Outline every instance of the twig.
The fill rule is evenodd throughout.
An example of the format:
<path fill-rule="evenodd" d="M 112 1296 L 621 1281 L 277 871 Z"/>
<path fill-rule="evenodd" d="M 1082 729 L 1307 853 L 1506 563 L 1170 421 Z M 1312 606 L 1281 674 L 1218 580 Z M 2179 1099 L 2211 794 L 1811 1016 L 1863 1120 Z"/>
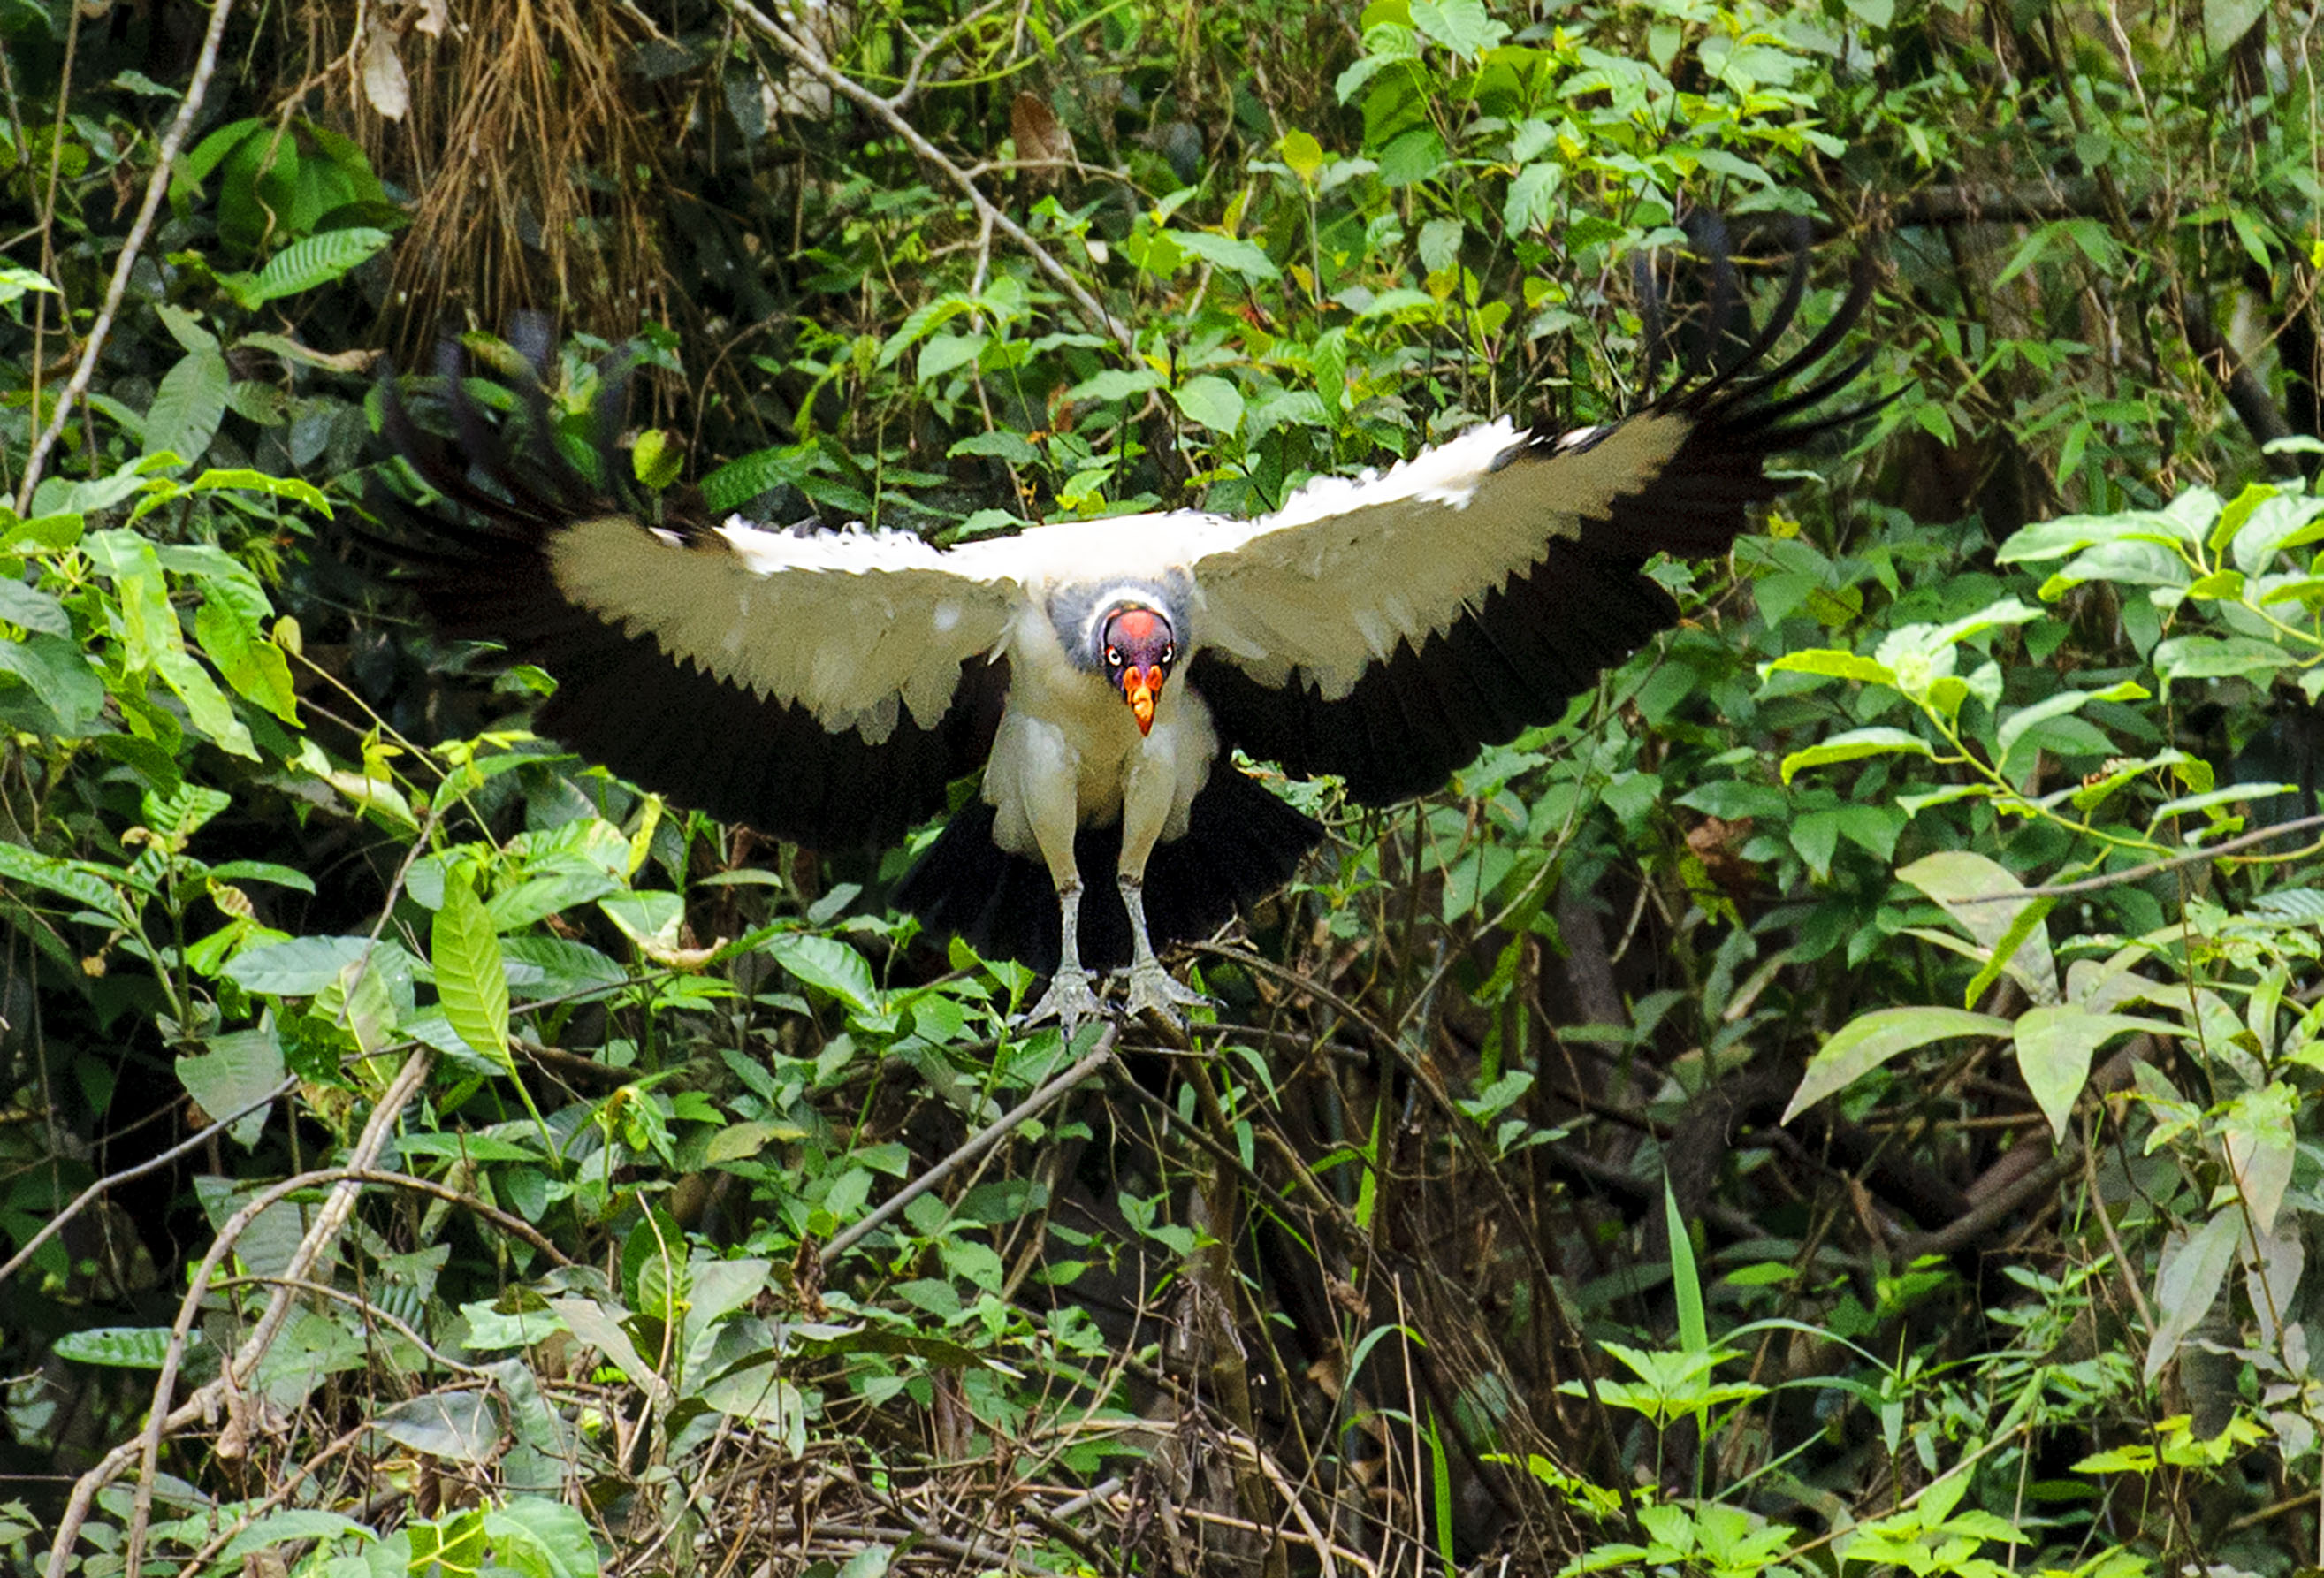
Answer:
<path fill-rule="evenodd" d="M 155 1461 L 161 1436 L 209 1416 L 228 1393 L 240 1388 L 286 1319 L 294 1297 L 289 1288 L 278 1288 L 272 1304 L 220 1375 L 173 1408 L 169 1406 L 194 1320 L 217 1266 L 258 1213 L 294 1192 L 328 1183 L 339 1186 L 281 1274 L 303 1278 L 344 1225 L 360 1185 L 349 1177 L 370 1167 L 387 1142 L 404 1107 L 421 1087 L 435 1058 L 431 1048 L 417 1049 L 386 1088 L 350 1156 L 352 1166 L 302 1174 L 266 1188 L 228 1220 L 192 1276 L 181 1304 L 146 1426 L 136 1438 L 116 1446 L 76 1481 L 50 1548 L 47 1578 L 63 1578 L 73 1566 L 72 1551 L 97 1494 L 134 1465 L 143 1464 L 128 1544 L 130 1556 L 140 1558 L 151 1519 Z"/>
<path fill-rule="evenodd" d="M 44 1244 L 96 1200 L 119 1186 L 161 1167 L 182 1156 L 205 1146 L 243 1117 L 265 1107 L 296 1088 L 296 1077 L 288 1075 L 273 1088 L 199 1130 L 179 1143 L 142 1162 L 96 1180 L 53 1216 L 11 1259 L 0 1263 L 0 1284 L 4 1284 Z"/>
<path fill-rule="evenodd" d="M 895 101 L 879 96 L 847 76 L 748 0 L 728 0 L 730 10 L 766 37 L 775 47 L 835 92 L 862 106 L 882 123 L 918 157 L 959 188 L 981 219 L 1010 238 L 1088 317 L 1129 353 L 1135 353 L 1134 336 L 1111 318 L 1101 302 L 1052 254 L 1019 225 L 991 202 L 973 179 L 916 130 L 899 111 Z"/>
<path fill-rule="evenodd" d="M 2141 881 L 2156 874 L 2216 859 L 2251 846 L 2297 833 L 2324 829 L 2324 814 L 2302 818 L 2252 832 L 2185 854 L 2096 877 L 2070 882 L 2024 888 L 1950 900 L 1955 905 L 1974 905 L 2094 892 Z"/>
<path fill-rule="evenodd" d="M 836 1234 L 819 1252 L 820 1261 L 826 1267 L 916 1199 L 936 1186 L 1113 1059 L 1116 1031 L 1109 1025 L 1101 1034 L 1091 1052 L 1028 1096 L 1023 1102 L 989 1124 L 955 1150 L 867 1215 Z"/>
<path fill-rule="evenodd" d="M 233 8 L 233 0 L 213 0 L 209 23 L 192 78 L 179 111 L 164 138 L 137 214 L 119 257 L 102 307 L 71 379 L 59 397 L 54 416 L 34 443 L 19 486 L 15 507 L 20 514 L 29 514 L 45 458 L 68 424 L 73 405 L 86 394 L 98 359 L 170 180 L 178 153 L 198 113 L 216 65 L 226 25 Z"/>

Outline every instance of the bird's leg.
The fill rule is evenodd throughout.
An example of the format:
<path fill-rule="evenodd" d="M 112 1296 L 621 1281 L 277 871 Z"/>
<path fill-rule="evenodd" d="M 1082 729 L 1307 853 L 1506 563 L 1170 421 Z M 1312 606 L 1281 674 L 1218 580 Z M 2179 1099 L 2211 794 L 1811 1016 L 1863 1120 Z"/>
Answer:
<path fill-rule="evenodd" d="M 1204 994 L 1175 980 L 1159 961 L 1151 944 L 1143 906 L 1142 876 L 1125 872 L 1118 874 L 1118 888 L 1131 927 L 1133 958 L 1127 971 L 1128 991 L 1126 1008 L 1131 1015 L 1151 1010 L 1175 1024 L 1183 1020 L 1178 1007 L 1205 1002 Z"/>
<path fill-rule="evenodd" d="M 1083 1020 L 1096 1017 L 1101 1010 L 1091 974 L 1081 964 L 1078 944 L 1078 917 L 1084 885 L 1075 873 L 1057 889 L 1061 912 L 1060 961 L 1047 992 L 1024 1019 L 1028 1026 L 1053 1018 L 1059 1022 L 1066 1041 L 1070 1042 Z"/>

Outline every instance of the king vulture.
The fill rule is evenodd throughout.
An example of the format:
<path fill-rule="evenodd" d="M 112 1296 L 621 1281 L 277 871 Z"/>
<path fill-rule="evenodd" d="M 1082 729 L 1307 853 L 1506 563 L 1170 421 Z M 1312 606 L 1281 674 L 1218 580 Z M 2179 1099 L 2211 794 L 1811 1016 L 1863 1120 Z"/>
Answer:
<path fill-rule="evenodd" d="M 1831 321 L 1788 360 L 1769 364 L 1804 290 L 1797 262 L 1783 300 L 1748 346 L 1618 422 L 1563 432 L 1489 422 L 1378 474 L 1316 479 L 1253 520 L 1189 510 L 1055 523 L 943 549 L 908 532 L 648 520 L 615 495 L 618 379 L 598 405 L 601 484 L 558 451 L 537 380 L 514 381 L 538 440 L 520 457 L 465 389 L 457 357 L 448 357 L 453 444 L 423 434 L 384 383 L 383 434 L 433 492 L 417 509 L 375 488 L 379 536 L 443 636 L 493 642 L 557 678 L 536 731 L 675 802 L 809 846 L 887 845 L 946 807 L 951 785 L 981 771 L 982 783 L 901 881 L 895 900 L 927 924 L 1051 975 L 1030 1017 L 1074 1027 L 1100 1009 L 1093 969 L 1127 966 L 1126 1008 L 1167 1014 L 1197 996 L 1167 974 L 1157 947 L 1203 936 L 1286 881 L 1323 830 L 1235 765 L 1234 751 L 1299 776 L 1336 775 L 1356 802 L 1380 806 L 1436 789 L 1480 750 L 1542 723 L 1676 617 L 1675 604 L 1644 570 L 1651 556 L 1725 553 L 1753 507 L 1780 492 L 1766 463 L 1858 412 L 1818 413 L 1863 366 L 1824 367 L 1870 293 L 1867 269 Z"/>

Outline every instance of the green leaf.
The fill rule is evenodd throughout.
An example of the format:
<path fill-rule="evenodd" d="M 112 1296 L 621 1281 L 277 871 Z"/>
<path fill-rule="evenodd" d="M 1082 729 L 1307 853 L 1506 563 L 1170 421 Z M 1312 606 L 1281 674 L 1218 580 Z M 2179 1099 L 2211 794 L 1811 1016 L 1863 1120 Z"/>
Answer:
<path fill-rule="evenodd" d="M 435 914 L 430 927 L 430 953 L 440 1005 L 446 1019 L 471 1048 L 500 1064 L 509 1064 L 508 1031 L 509 1001 L 505 970 L 498 936 L 475 891 L 475 868 L 465 861 L 447 872 L 443 902 Z"/>
<path fill-rule="evenodd" d="M 1280 271 L 1261 247 L 1249 240 L 1208 231 L 1175 229 L 1169 233 L 1173 240 L 1186 252 L 1250 280 L 1270 281 L 1280 279 Z"/>
<path fill-rule="evenodd" d="M 2301 1096 L 2294 1087 L 2278 1080 L 2243 1094 L 2228 1105 L 2219 1122 L 2228 1162 L 2257 1237 L 2264 1239 L 2274 1230 L 2279 1210 L 2292 1178 L 2298 1140 L 2295 1120 Z"/>
<path fill-rule="evenodd" d="M 119 1368 L 160 1370 L 164 1364 L 172 1333 L 170 1327 L 98 1327 L 67 1333 L 55 1341 L 52 1351 L 60 1357 L 77 1362 Z M 198 1342 L 198 1332 L 191 1334 Z"/>
<path fill-rule="evenodd" d="M 29 292 L 60 293 L 57 286 L 34 271 L 12 263 L 0 263 L 0 307 L 15 301 Z"/>
<path fill-rule="evenodd" d="M 1802 1081 L 1783 1114 L 1784 1123 L 1815 1103 L 1847 1088 L 1858 1079 L 1901 1054 L 1933 1041 L 1965 1036 L 2006 1036 L 2012 1029 L 2008 1020 L 1950 1008 L 1909 1006 L 1875 1010 L 1856 1018 L 1830 1038 L 1811 1059 Z"/>
<path fill-rule="evenodd" d="M 30 632 L 63 636 L 71 634 L 71 622 L 62 604 L 56 598 L 14 577 L 0 577 L 0 620 Z"/>
<path fill-rule="evenodd" d="M 184 705 L 196 728 L 227 752 L 254 761 L 260 757 L 255 743 L 209 673 L 189 654 L 180 649 L 161 651 L 153 660 L 152 669 Z"/>
<path fill-rule="evenodd" d="M 2247 636 L 2216 637 L 2204 635 L 2188 635 L 2166 640 L 2155 648 L 2152 660 L 2156 673 L 2166 684 L 2176 679 L 2204 679 L 2272 674 L 2294 663 L 2292 655 L 2273 642 Z"/>
<path fill-rule="evenodd" d="M 1789 653 L 1760 667 L 1763 676 L 1777 672 L 1797 672 L 1829 678 L 1840 678 L 1895 687 L 1898 677 L 1887 665 L 1842 649 L 1810 649 Z"/>
<path fill-rule="evenodd" d="M 1285 134 L 1278 142 L 1278 151 L 1286 167 L 1303 181 L 1312 181 L 1322 168 L 1324 161 L 1324 152 L 1319 141 L 1307 132 L 1295 129 Z"/>
<path fill-rule="evenodd" d="M 1780 775 L 1785 784 L 1802 769 L 1855 760 L 1879 754 L 1908 754 L 1932 759 L 1934 750 L 1918 736 L 1899 728 L 1876 726 L 1843 732 L 1809 748 L 1787 755 L 1781 763 Z"/>
<path fill-rule="evenodd" d="M 87 657 L 79 646 L 67 637 L 43 634 L 26 641 L 0 641 L 0 672 L 21 680 L 48 712 L 60 738 L 82 738 L 97 721 L 106 701 L 104 684 L 91 669 Z"/>
<path fill-rule="evenodd" d="M 1067 397 L 1075 401 L 1114 401 L 1130 400 L 1160 387 L 1163 380 L 1150 369 L 1108 369 L 1101 371 L 1069 389 Z"/>
<path fill-rule="evenodd" d="M 188 463 L 198 460 L 215 436 L 225 413 L 230 373 L 223 352 L 214 349 L 188 353 L 164 374 L 145 416 L 144 453 L 150 457 L 171 452 Z"/>
<path fill-rule="evenodd" d="M 1665 1203 L 1680 1347 L 1689 1353 L 1708 1353 L 1711 1350 L 1700 1279 L 1693 1256 L 1688 1223 L 1681 1213 L 1665 1170 Z"/>
<path fill-rule="evenodd" d="M 1508 36 L 1508 27 L 1493 18 L 1481 0 L 1412 0 L 1409 9 L 1412 27 L 1422 36 L 1439 43 L 1463 60 L 1472 60 L 1503 42 Z"/>
<path fill-rule="evenodd" d="M 1244 412 L 1243 397 L 1232 383 L 1214 375 L 1193 378 L 1172 393 L 1181 411 L 1191 420 L 1215 431 L 1231 434 L 1240 422 Z"/>
<path fill-rule="evenodd" d="M 1988 958 L 2004 940 L 2015 935 L 2004 966 L 2037 1003 L 2058 1001 L 2057 974 L 2046 932 L 2036 927 L 2020 928 L 2019 922 L 2034 900 L 2021 897 L 2024 886 L 2015 876 L 1988 857 L 1968 851 L 1944 851 L 1926 856 L 1899 870 L 1895 874 L 1938 903 L 1980 946 Z"/>
<path fill-rule="evenodd" d="M 225 976 L 253 993 L 281 997 L 314 996 L 336 983 L 344 970 L 367 958 L 376 945 L 363 937 L 310 937 L 251 949 L 236 956 L 224 968 Z"/>
<path fill-rule="evenodd" d="M 281 647 L 266 637 L 260 622 L 272 612 L 263 591 L 244 582 L 221 578 L 209 581 L 195 622 L 196 641 L 235 691 L 290 724 L 298 724 L 295 691 L 286 656 Z"/>
<path fill-rule="evenodd" d="M 176 1073 L 189 1095 L 214 1119 L 236 1111 L 272 1091 L 282 1080 L 286 1068 L 281 1045 L 271 1025 L 208 1038 L 206 1055 L 176 1059 Z M 260 1107 L 237 1119 L 229 1131 L 235 1141 L 249 1150 L 259 1141 L 268 1118 L 268 1108 Z"/>
<path fill-rule="evenodd" d="M 439 1519 L 415 1521 L 405 1526 L 410 1557 L 406 1569 L 410 1578 L 470 1578 L 482 1573 L 490 1549 L 484 1510 L 474 1509 Z"/>
<path fill-rule="evenodd" d="M 2095 1052 L 2114 1037 L 2142 1031 L 2167 1037 L 2179 1034 L 2179 1027 L 2165 1022 L 2117 1014 L 2095 1012 L 2076 1003 L 2030 1007 L 2017 1020 L 2015 1029 L 2015 1054 L 2022 1076 L 2052 1127 L 2054 1139 L 2062 1144 L 2074 1102 L 2086 1083 Z"/>
<path fill-rule="evenodd" d="M 257 273 L 254 282 L 239 294 L 240 305 L 250 309 L 269 301 L 303 292 L 340 279 L 384 247 L 392 238 L 387 232 L 364 226 L 327 231 L 296 241 L 274 255 Z"/>
<path fill-rule="evenodd" d="M 779 933 L 767 941 L 763 950 L 799 981 L 832 995 L 857 1011 L 877 1011 L 880 995 L 869 965 L 861 954 L 838 939 L 808 933 Z"/>
<path fill-rule="evenodd" d="M 252 491 L 293 499 L 328 519 L 334 514 L 327 496 L 313 484 L 300 478 L 277 475 L 244 467 L 208 469 L 186 486 L 189 492 Z"/>
<path fill-rule="evenodd" d="M 2153 1300 L 2158 1318 L 2144 1368 L 2144 1380 L 2150 1386 L 2156 1380 L 2186 1338 L 2207 1317 L 2235 1257 L 2245 1223 L 2241 1211 L 2223 1209 L 2184 1240 L 2174 1235 L 2163 1250 Z"/>
<path fill-rule="evenodd" d="M 1551 161 L 1526 164 L 1510 182 L 1504 206 L 1504 223 L 1512 235 L 1521 235 L 1547 224 L 1555 213 L 1554 197 L 1563 184 L 1563 167 Z"/>
<path fill-rule="evenodd" d="M 601 1556 L 587 1518 L 577 1509 L 538 1496 L 517 1496 L 497 1509 L 485 1509 L 485 1527 L 492 1539 L 495 1564 L 531 1578 L 594 1578 L 602 1569 Z"/>
<path fill-rule="evenodd" d="M 354 1535 L 367 1542 L 378 1539 L 374 1530 L 345 1515 L 317 1508 L 287 1508 L 260 1517 L 238 1531 L 217 1555 L 221 1566 L 237 1566 L 247 1554 L 293 1541 L 330 1541 Z"/>

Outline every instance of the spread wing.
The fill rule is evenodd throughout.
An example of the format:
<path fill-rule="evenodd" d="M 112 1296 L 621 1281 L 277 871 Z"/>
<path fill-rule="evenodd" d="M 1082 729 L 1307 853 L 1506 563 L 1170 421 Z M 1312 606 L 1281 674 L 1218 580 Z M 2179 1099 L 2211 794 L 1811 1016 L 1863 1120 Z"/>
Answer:
<path fill-rule="evenodd" d="M 1561 434 L 1520 431 L 1505 420 L 1473 430 L 1379 475 L 1311 483 L 1276 513 L 1245 523 L 1213 521 L 1201 527 L 1191 565 L 1204 602 L 1193 673 L 1225 742 L 1299 774 L 1340 774 L 1358 799 L 1380 804 L 1434 789 L 1480 750 L 1559 715 L 1568 699 L 1676 619 L 1674 602 L 1642 571 L 1655 552 L 1693 557 L 1727 551 L 1751 508 L 1782 491 L 1766 462 L 1864 411 L 1816 414 L 1865 365 L 1821 369 L 1869 298 L 1873 273 L 1866 267 L 1829 324 L 1798 354 L 1771 367 L 1766 354 L 1798 308 L 1804 280 L 1800 267 L 1766 329 L 1724 370 L 1676 389 L 1619 423 Z"/>
<path fill-rule="evenodd" d="M 946 785 L 982 765 L 1007 687 L 1006 663 L 990 656 L 1006 632 L 1018 586 L 903 533 L 765 531 L 744 524 L 650 526 L 584 476 L 556 449 L 545 397 L 531 379 L 516 383 L 538 441 L 521 460 L 468 394 L 454 368 L 451 446 L 421 433 L 389 384 L 383 384 L 383 434 L 435 493 L 431 503 L 415 506 L 375 487 L 367 505 L 384 528 L 371 540 L 397 562 L 441 634 L 501 643 L 511 658 L 542 667 L 559 685 L 534 720 L 538 732 L 681 804 L 788 839 L 830 846 L 887 840 L 944 807 Z M 601 474 L 616 476 L 623 461 L 611 448 L 622 391 L 609 378 L 599 409 Z"/>

